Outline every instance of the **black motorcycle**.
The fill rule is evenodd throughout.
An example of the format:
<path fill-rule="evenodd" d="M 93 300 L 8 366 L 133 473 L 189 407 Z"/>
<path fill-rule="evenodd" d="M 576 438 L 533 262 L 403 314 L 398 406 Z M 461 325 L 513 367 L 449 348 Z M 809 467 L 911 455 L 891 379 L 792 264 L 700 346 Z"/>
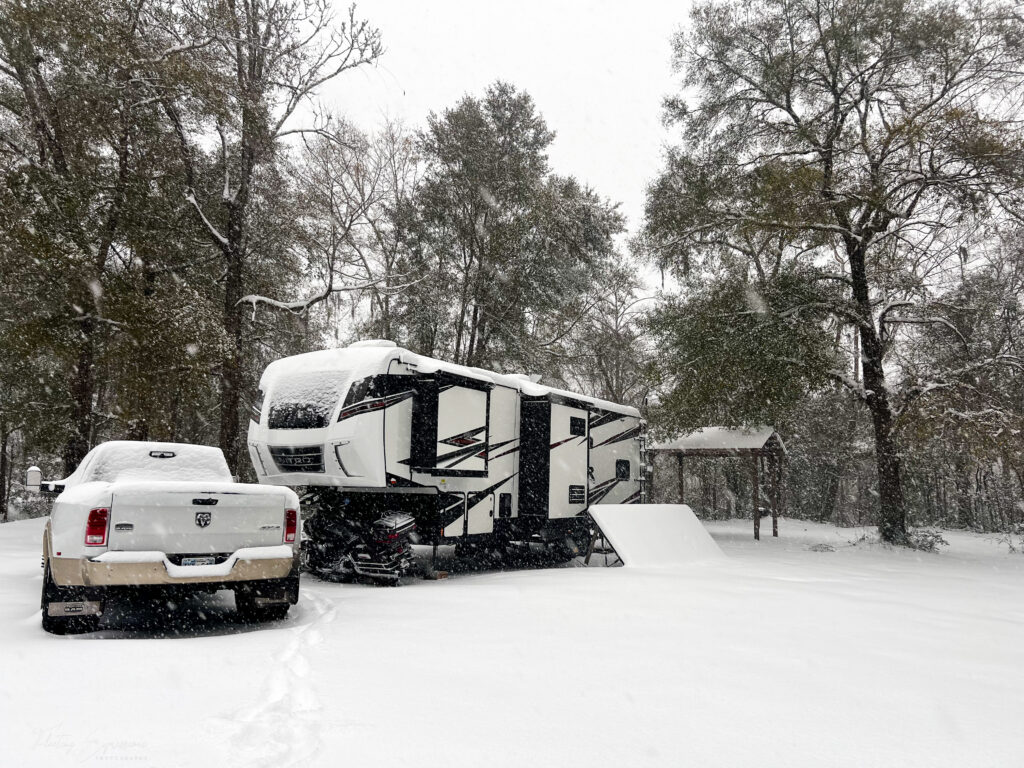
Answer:
<path fill-rule="evenodd" d="M 355 514 L 341 515 L 321 509 L 305 522 L 302 548 L 305 570 L 329 581 L 348 582 L 360 578 L 397 585 L 412 567 L 412 552 L 410 538 L 416 527 L 415 519 L 409 515 L 395 512 L 376 517 Z"/>

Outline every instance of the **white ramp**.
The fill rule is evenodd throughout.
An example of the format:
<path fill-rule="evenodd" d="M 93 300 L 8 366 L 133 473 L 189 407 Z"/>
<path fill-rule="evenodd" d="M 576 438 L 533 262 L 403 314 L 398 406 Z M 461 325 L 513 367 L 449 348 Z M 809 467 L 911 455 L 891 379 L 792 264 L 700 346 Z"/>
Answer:
<path fill-rule="evenodd" d="M 683 565 L 706 559 L 724 557 L 723 553 L 687 505 L 651 504 L 600 504 L 589 507 L 589 512 L 625 566 L 658 567 Z"/>

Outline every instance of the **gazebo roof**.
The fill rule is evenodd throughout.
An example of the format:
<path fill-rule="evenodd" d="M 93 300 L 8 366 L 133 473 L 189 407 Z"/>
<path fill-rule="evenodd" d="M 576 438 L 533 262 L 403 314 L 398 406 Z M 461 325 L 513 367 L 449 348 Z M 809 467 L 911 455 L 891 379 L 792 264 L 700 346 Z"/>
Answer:
<path fill-rule="evenodd" d="M 785 454 L 786 450 L 783 441 L 773 426 L 760 426 L 748 428 L 710 427 L 702 428 L 680 438 L 651 446 L 649 450 L 693 456 L 720 456 L 753 455 L 776 453 Z"/>

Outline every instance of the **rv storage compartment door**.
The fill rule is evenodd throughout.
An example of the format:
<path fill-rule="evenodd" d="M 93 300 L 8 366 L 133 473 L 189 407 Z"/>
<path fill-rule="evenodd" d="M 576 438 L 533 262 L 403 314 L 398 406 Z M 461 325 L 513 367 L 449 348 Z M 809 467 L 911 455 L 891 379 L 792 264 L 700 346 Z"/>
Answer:
<path fill-rule="evenodd" d="M 439 382 L 437 406 L 436 463 L 438 474 L 485 476 L 487 471 L 488 412 L 489 390 L 447 382 Z"/>
<path fill-rule="evenodd" d="M 586 410 L 561 403 L 552 403 L 551 409 L 549 518 L 573 517 L 587 508 L 587 491 L 589 483 L 589 460 L 588 429 L 589 415 Z"/>

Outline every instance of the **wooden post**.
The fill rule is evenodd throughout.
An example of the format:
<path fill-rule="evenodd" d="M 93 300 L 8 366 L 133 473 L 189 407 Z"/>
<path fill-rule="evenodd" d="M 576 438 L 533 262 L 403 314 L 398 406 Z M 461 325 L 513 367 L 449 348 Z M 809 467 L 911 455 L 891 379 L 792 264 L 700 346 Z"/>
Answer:
<path fill-rule="evenodd" d="M 759 457 L 756 453 L 753 455 L 752 476 L 752 496 L 754 527 L 754 539 L 759 541 L 760 535 L 759 490 L 758 486 L 759 480 Z"/>
<path fill-rule="evenodd" d="M 778 525 L 779 509 L 781 501 L 781 493 L 780 489 L 781 481 L 781 456 L 777 453 L 772 452 L 770 460 L 771 473 L 772 503 L 772 511 L 773 537 L 778 537 Z"/>
<path fill-rule="evenodd" d="M 644 459 L 645 471 L 640 475 L 642 494 L 642 501 L 645 503 L 654 503 L 654 492 L 655 470 L 657 455 L 653 450 L 647 449 L 644 455 Z"/>
<path fill-rule="evenodd" d="M 590 560 L 595 548 L 600 531 L 600 529 L 595 524 L 593 529 L 591 538 L 587 550 L 584 563 L 585 565 L 589 565 Z"/>
<path fill-rule="evenodd" d="M 678 489 L 680 504 L 685 504 L 685 486 L 684 463 L 684 458 L 682 453 L 677 453 L 678 483 Z"/>

